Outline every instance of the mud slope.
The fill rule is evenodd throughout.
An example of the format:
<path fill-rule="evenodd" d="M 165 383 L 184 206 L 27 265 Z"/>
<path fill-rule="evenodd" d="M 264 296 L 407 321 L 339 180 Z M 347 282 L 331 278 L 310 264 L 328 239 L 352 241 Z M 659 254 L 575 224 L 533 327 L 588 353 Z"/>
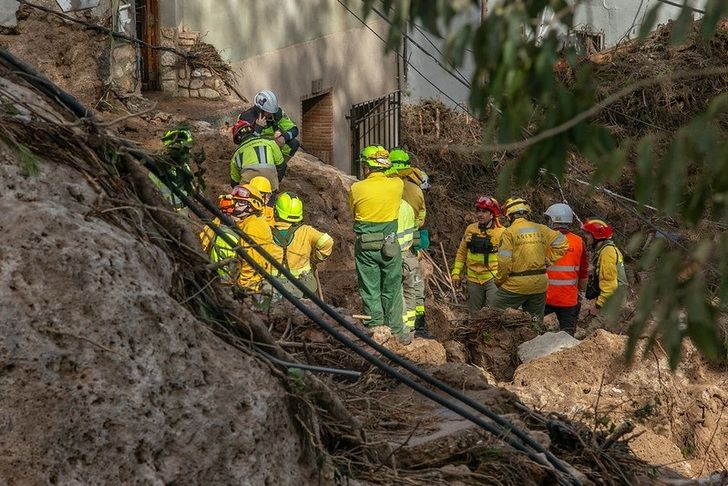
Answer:
<path fill-rule="evenodd" d="M 180 270 L 153 242 L 103 218 L 99 208 L 114 210 L 89 176 L 56 161 L 35 158 L 40 173 L 28 176 L 32 161 L 19 156 L 18 145 L 0 144 L 0 228 L 4 236 L 0 256 L 0 477 L 3 484 L 119 484 L 123 483 L 280 484 L 306 484 L 313 467 L 302 458 L 304 447 L 294 426 L 286 392 L 266 366 L 220 341 L 173 297 L 173 275 Z M 22 123 L 8 118 L 5 123 Z"/>

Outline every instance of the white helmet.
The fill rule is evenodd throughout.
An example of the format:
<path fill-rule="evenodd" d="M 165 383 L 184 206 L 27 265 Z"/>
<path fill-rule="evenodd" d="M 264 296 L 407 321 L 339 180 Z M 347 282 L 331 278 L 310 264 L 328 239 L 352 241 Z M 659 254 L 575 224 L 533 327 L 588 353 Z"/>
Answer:
<path fill-rule="evenodd" d="M 268 113 L 276 113 L 279 108 L 276 95 L 272 91 L 268 90 L 264 90 L 256 94 L 254 101 L 255 105 L 262 110 Z"/>
<path fill-rule="evenodd" d="M 567 204 L 561 203 L 551 205 L 544 214 L 550 218 L 552 222 L 557 223 L 573 223 L 574 218 L 574 214 L 571 208 Z"/>

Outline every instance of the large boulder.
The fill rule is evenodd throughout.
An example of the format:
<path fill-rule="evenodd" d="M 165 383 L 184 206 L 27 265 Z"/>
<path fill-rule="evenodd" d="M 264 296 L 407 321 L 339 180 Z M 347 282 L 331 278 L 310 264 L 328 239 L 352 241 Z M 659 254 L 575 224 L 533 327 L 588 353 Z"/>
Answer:
<path fill-rule="evenodd" d="M 517 351 L 519 359 L 523 364 L 531 361 L 551 354 L 559 351 L 562 349 L 572 347 L 577 345 L 581 342 L 562 330 L 558 332 L 547 332 L 519 345 Z"/>
<path fill-rule="evenodd" d="M 142 234 L 148 220 L 118 218 L 109 199 L 89 175 L 50 159 L 22 160 L 18 150 L 0 143 L 0 228 L 4 236 L 0 254 L 0 476 L 5 484 L 120 484 L 124 483 L 299 484 L 310 482 L 313 467 L 291 413 L 288 393 L 262 361 L 223 342 L 174 297 L 180 284 L 176 260 L 152 242 L 162 235 Z M 28 175 L 34 162 L 40 168 L 37 176 Z"/>

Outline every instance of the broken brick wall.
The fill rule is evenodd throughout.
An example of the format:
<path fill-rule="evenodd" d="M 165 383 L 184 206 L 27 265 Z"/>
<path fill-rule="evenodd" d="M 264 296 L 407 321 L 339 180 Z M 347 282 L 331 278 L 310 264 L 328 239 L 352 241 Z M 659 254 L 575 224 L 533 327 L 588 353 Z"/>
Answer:
<path fill-rule="evenodd" d="M 221 77 L 206 68 L 193 68 L 188 65 L 183 58 L 171 52 L 162 52 L 160 59 L 160 65 L 161 86 L 162 90 L 178 96 L 211 99 L 221 99 L 229 96 L 230 92 Z M 190 51 L 197 45 L 201 43 L 201 33 L 173 27 L 162 27 L 160 33 L 162 46 L 175 48 L 185 51 Z"/>

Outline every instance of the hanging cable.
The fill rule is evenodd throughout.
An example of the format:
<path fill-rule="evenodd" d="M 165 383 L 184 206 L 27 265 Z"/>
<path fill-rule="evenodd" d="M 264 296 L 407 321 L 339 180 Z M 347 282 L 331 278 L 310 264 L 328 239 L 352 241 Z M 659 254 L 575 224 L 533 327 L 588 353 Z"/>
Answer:
<path fill-rule="evenodd" d="M 424 80 L 443 96 L 457 106 L 474 118 L 472 114 L 465 105 L 459 103 L 435 84 L 416 67 L 406 59 L 402 55 L 398 50 L 394 50 L 398 58 L 399 58 L 409 66 Z M 386 45 L 386 40 L 382 37 L 358 15 L 354 12 L 341 0 L 336 1 L 378 38 Z"/>
<path fill-rule="evenodd" d="M 492 420 L 495 424 L 488 422 L 457 404 L 450 401 L 394 369 L 379 358 L 367 352 L 316 314 L 241 248 L 236 248 L 236 253 L 307 317 L 344 345 L 390 375 L 426 397 L 447 408 L 504 441 L 553 473 L 560 484 L 581 485 L 581 481 L 574 476 L 573 469 L 555 456 L 521 429 L 475 400 L 429 375 L 410 362 L 374 341 L 354 324 L 348 321 L 311 291 L 248 235 L 235 226 L 234 222 L 201 194 L 195 193 L 194 197 L 206 210 L 232 229 L 242 239 L 255 247 L 257 252 L 301 291 L 303 295 L 348 331 L 379 353 L 427 383 Z M 170 191 L 232 248 L 237 246 L 228 233 L 223 230 L 163 173 L 159 171 L 154 160 L 145 152 L 135 147 L 129 141 L 119 140 L 126 153 L 140 161 L 168 187 Z M 93 124 L 94 116 L 74 98 L 4 50 L 0 48 L 0 60 L 11 65 L 17 71 L 25 71 L 29 83 L 68 107 L 78 118 L 85 119 Z"/>
<path fill-rule="evenodd" d="M 430 58 L 444 71 L 465 87 L 471 90 L 471 85 L 469 81 L 455 74 L 438 59 L 410 36 L 407 32 L 403 32 L 404 36 L 408 40 L 429 58 Z M 372 11 L 376 13 L 377 15 L 391 26 L 393 26 L 392 22 L 381 12 L 377 8 L 372 8 Z"/>

